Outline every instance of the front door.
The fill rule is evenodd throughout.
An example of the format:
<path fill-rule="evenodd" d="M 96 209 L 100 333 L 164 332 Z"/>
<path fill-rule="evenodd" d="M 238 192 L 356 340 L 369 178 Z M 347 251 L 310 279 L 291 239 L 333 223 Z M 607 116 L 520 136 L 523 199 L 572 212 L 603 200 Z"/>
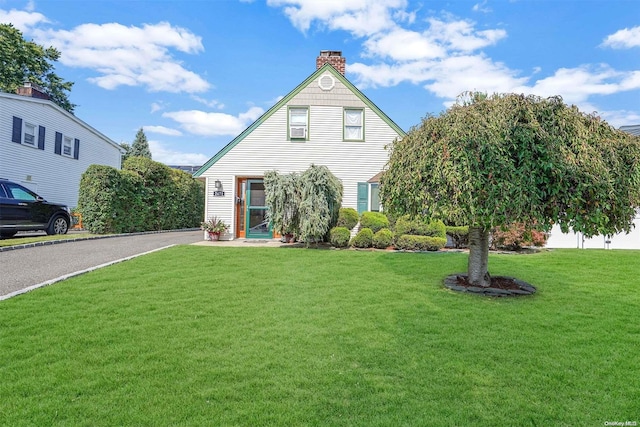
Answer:
<path fill-rule="evenodd" d="M 269 222 L 267 216 L 267 208 L 265 205 L 265 196 L 264 183 L 262 179 L 247 179 L 246 184 L 244 221 L 245 223 L 245 234 L 246 238 L 272 238 L 273 234 L 269 226 Z"/>

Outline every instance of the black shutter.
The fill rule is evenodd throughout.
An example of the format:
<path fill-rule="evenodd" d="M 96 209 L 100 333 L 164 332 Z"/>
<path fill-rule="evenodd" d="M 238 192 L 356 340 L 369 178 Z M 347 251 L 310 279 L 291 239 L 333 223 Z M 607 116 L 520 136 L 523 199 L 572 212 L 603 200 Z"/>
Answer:
<path fill-rule="evenodd" d="M 60 155 L 62 154 L 62 134 L 58 132 L 56 132 L 55 135 L 55 146 L 54 153 Z"/>
<path fill-rule="evenodd" d="M 39 126 L 38 139 L 38 147 L 40 150 L 44 150 L 45 148 L 45 127 L 41 126 Z"/>
<path fill-rule="evenodd" d="M 75 139 L 74 144 L 74 151 L 73 156 L 74 154 L 74 159 L 79 159 L 79 149 L 80 141 L 79 139 Z"/>
<path fill-rule="evenodd" d="M 13 123 L 12 138 L 12 142 L 18 143 L 19 144 L 21 143 L 22 129 L 22 119 L 17 117 L 13 116 Z"/>

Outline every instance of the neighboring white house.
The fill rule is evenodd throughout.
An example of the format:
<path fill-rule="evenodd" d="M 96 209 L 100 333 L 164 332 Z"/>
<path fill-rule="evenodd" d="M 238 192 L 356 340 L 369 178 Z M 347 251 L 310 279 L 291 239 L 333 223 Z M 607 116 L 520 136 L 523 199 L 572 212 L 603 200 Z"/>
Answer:
<path fill-rule="evenodd" d="M 0 177 L 11 180 L 31 189 L 49 201 L 65 204 L 72 208 L 77 205 L 79 187 L 81 176 L 91 164 L 107 165 L 119 169 L 121 165 L 121 149 L 119 145 L 95 129 L 49 100 L 37 87 L 26 85 L 19 94 L 0 93 Z"/>
<path fill-rule="evenodd" d="M 389 152 L 384 148 L 397 138 L 405 135 L 404 131 L 344 77 L 345 59 L 338 51 L 322 51 L 316 60 L 316 71 L 277 103 L 209 160 L 194 176 L 206 179 L 206 196 L 205 219 L 216 215 L 232 227 L 222 239 L 247 238 L 269 238 L 274 236 L 267 226 L 263 178 L 265 171 L 276 170 L 280 173 L 303 172 L 312 164 L 327 166 L 343 185 L 343 207 L 351 207 L 361 211 L 379 209 L 377 175 L 388 161 Z"/>
<path fill-rule="evenodd" d="M 634 221 L 635 226 L 629 234 L 622 233 L 609 236 L 598 235 L 591 238 L 587 238 L 581 233 L 562 233 L 558 226 L 553 227 L 546 246 L 550 248 L 574 248 L 593 249 L 597 248 L 602 249 L 640 249 L 640 212 L 638 212 Z M 632 135 L 640 136 L 640 125 L 621 126 L 620 129 Z"/>

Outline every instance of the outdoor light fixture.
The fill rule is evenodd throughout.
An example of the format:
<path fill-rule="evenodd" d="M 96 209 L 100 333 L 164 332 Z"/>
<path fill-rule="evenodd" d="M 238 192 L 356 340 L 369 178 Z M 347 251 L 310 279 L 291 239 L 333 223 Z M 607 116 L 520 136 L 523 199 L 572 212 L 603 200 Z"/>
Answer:
<path fill-rule="evenodd" d="M 220 189 L 222 188 L 222 184 L 220 180 L 216 180 L 214 183 L 215 188 L 219 190 Z"/>

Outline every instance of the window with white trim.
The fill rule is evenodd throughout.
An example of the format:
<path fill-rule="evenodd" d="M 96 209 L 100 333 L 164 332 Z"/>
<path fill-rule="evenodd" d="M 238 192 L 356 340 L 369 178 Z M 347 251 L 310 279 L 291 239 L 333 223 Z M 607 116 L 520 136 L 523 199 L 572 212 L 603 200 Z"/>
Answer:
<path fill-rule="evenodd" d="M 63 144 L 63 154 L 67 156 L 72 156 L 73 154 L 73 142 L 72 138 L 65 136 L 64 135 Z"/>
<path fill-rule="evenodd" d="M 363 118 L 364 114 L 364 109 L 352 109 L 344 108 L 344 140 L 364 140 L 364 122 Z"/>
<path fill-rule="evenodd" d="M 33 146 L 35 146 L 36 140 L 36 125 L 34 125 L 30 123 L 25 122 L 24 127 L 24 140 L 23 138 L 24 143 Z"/>
<path fill-rule="evenodd" d="M 309 109 L 306 107 L 289 107 L 289 139 L 297 139 L 304 140 L 308 139 L 308 115 Z"/>

